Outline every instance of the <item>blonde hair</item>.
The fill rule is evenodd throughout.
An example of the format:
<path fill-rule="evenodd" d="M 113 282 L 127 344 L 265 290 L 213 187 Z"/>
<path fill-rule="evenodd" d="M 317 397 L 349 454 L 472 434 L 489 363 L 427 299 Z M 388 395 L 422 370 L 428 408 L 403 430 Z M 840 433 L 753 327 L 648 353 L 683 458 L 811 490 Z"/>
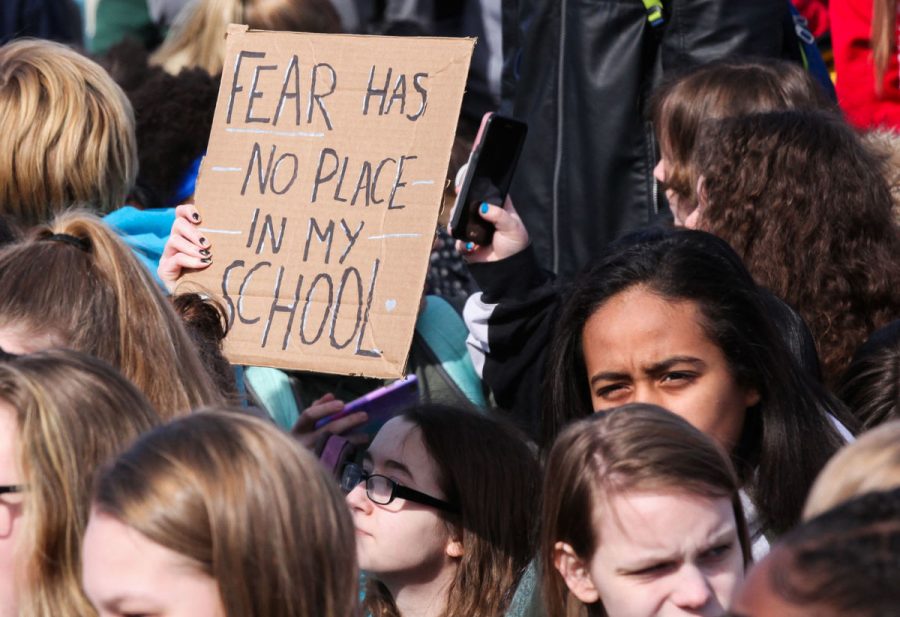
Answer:
<path fill-rule="evenodd" d="M 162 66 L 166 72 L 175 75 L 185 68 L 202 68 L 211 75 L 222 73 L 225 51 L 225 36 L 229 24 L 246 24 L 252 28 L 264 30 L 333 33 L 340 32 L 340 18 L 329 0 L 196 0 L 192 8 L 184 10 L 161 46 L 151 57 L 151 64 Z"/>
<path fill-rule="evenodd" d="M 601 539 L 597 537 L 594 522 L 597 518 L 595 503 L 615 493 L 636 489 L 676 491 L 713 498 L 723 497 L 731 500 L 745 567 L 751 562 L 750 542 L 739 493 L 739 480 L 728 456 L 707 436 L 680 417 L 655 405 L 635 403 L 622 406 L 604 414 L 599 413 L 571 424 L 559 435 L 548 456 L 544 477 L 540 558 L 543 571 L 543 597 L 549 617 L 569 617 L 606 616 L 602 601 L 589 605 L 584 604 L 571 593 L 555 567 L 554 548 L 557 542 L 567 542 L 583 561 L 590 561 Z"/>
<path fill-rule="evenodd" d="M 28 226 L 48 221 L 54 214 L 72 206 L 82 206 L 106 212 L 123 205 L 137 175 L 138 159 L 132 106 L 123 91 L 98 64 L 63 45 L 43 40 L 21 39 L 0 47 L 0 132 L 4 137 L 4 146 L 0 151 L 0 210 L 21 224 Z"/>
<path fill-rule="evenodd" d="M 893 420 L 865 433 L 855 442 L 844 447 L 826 464 L 811 488 L 802 516 L 803 520 L 808 520 L 857 496 L 874 491 L 884 491 L 900 486 L 900 420 Z"/>
<path fill-rule="evenodd" d="M 117 368 L 143 392 L 166 419 L 188 412 L 193 408 L 221 402 L 221 398 L 199 358 L 197 350 L 171 306 L 149 274 L 120 239 L 96 217 L 80 210 L 59 215 L 50 225 L 35 227 L 30 238 L 7 247 L 0 254 L 0 328 L 18 329 L 27 335 L 52 334 L 62 346 L 85 352 L 100 358 Z"/>
<path fill-rule="evenodd" d="M 358 585 L 354 529 L 347 506 L 334 481 L 311 453 L 269 423 L 227 410 L 213 410 L 182 418 L 145 435 L 98 476 L 93 507 L 143 534 L 148 539 L 194 561 L 197 569 L 216 580 L 226 617 L 350 617 L 358 612 Z"/>
<path fill-rule="evenodd" d="M 81 540 L 88 520 L 91 482 L 94 471 L 141 433 L 159 424 L 159 417 L 144 396 L 117 372 L 99 360 L 73 351 L 49 351 L 0 362 L 0 398 L 14 408 L 20 440 L 18 457 L 25 485 L 23 543 L 25 589 L 18 615 L 22 617 L 81 617 L 97 615 L 81 589 Z"/>

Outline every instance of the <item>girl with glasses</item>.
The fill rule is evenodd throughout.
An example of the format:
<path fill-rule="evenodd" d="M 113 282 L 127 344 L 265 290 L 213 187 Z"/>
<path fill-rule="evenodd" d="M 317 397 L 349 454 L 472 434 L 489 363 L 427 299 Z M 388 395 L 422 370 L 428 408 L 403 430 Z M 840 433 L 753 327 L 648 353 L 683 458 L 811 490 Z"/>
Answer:
<path fill-rule="evenodd" d="M 132 440 L 161 421 L 145 397 L 128 381 L 105 363 L 73 351 L 55 351 L 5 359 L 0 364 L 0 616 L 5 617 L 92 617 L 96 615 L 81 587 L 80 568 L 81 541 L 88 518 L 91 480 L 96 468 L 123 449 Z"/>
<path fill-rule="evenodd" d="M 431 405 L 414 408 L 388 422 L 376 435 L 359 466 L 352 464 L 343 469 L 342 482 L 355 524 L 359 567 L 369 576 L 363 609 L 373 617 L 478 616 L 489 617 L 502 615 L 510 603 L 518 583 L 534 552 L 533 527 L 540 473 L 534 455 L 518 434 L 494 419 L 452 407 Z"/>

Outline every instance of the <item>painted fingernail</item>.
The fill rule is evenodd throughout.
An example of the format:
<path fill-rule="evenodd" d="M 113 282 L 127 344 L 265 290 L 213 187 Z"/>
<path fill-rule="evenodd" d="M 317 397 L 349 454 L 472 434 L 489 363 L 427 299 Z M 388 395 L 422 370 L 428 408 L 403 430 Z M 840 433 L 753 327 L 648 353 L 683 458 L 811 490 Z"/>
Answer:
<path fill-rule="evenodd" d="M 195 212 L 191 215 L 194 221 L 198 222 L 200 221 L 200 217 L 199 213 Z"/>
<path fill-rule="evenodd" d="M 467 242 L 465 246 L 466 250 L 468 251 L 472 251 L 474 248 L 474 243 L 472 242 Z"/>
<path fill-rule="evenodd" d="M 206 258 L 202 258 L 200 261 L 203 263 L 211 263 L 211 258 L 207 257 Z"/>
<path fill-rule="evenodd" d="M 205 245 L 209 243 L 205 237 L 200 237 L 199 240 L 200 244 Z"/>
<path fill-rule="evenodd" d="M 200 254 L 204 256 L 208 256 L 210 255 L 210 251 L 207 249 L 201 249 L 199 252 Z"/>
<path fill-rule="evenodd" d="M 486 201 L 481 204 L 480 210 L 482 214 L 486 214 L 487 213 L 489 209 L 489 205 Z"/>

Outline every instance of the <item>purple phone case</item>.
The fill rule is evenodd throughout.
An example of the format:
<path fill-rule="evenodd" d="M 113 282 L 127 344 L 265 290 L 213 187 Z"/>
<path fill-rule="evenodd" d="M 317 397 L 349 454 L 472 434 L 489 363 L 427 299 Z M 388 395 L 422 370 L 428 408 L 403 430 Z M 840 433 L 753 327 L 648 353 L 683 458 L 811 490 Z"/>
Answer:
<path fill-rule="evenodd" d="M 321 419 L 314 425 L 318 429 L 333 421 L 358 411 L 364 411 L 370 416 L 366 423 L 344 433 L 348 434 L 363 433 L 374 435 L 386 422 L 399 413 L 418 402 L 418 381 L 416 375 L 412 374 L 404 378 L 380 388 L 350 402 L 339 412 Z"/>

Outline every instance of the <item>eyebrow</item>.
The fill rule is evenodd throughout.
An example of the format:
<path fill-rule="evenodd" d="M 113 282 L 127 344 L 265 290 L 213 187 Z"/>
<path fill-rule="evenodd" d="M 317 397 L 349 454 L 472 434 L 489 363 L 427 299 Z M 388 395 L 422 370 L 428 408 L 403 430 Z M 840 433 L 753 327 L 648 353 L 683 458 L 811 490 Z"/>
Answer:
<path fill-rule="evenodd" d="M 651 375 L 657 375 L 666 371 L 679 364 L 691 364 L 698 367 L 705 367 L 706 363 L 702 359 L 691 356 L 672 356 L 651 365 L 647 366 L 642 369 L 644 373 Z M 596 381 L 611 381 L 622 380 L 630 378 L 630 374 L 623 372 L 608 371 L 597 373 L 591 377 L 590 383 L 593 386 Z"/>
<path fill-rule="evenodd" d="M 410 469 L 404 464 L 393 459 L 387 459 L 383 465 L 384 468 L 394 470 L 403 473 L 411 479 L 415 479 Z M 365 451 L 362 458 L 364 462 L 374 463 L 374 459 L 369 451 Z"/>
<path fill-rule="evenodd" d="M 618 574 L 626 574 L 642 570 L 660 563 L 677 562 L 683 561 L 683 556 L 661 555 L 655 555 L 649 554 L 633 563 L 625 565 L 624 567 L 615 569 Z M 740 538 L 735 525 L 729 523 L 716 529 L 709 538 L 698 552 L 704 552 L 716 547 L 725 541 L 733 538 L 736 543 L 740 546 Z"/>

